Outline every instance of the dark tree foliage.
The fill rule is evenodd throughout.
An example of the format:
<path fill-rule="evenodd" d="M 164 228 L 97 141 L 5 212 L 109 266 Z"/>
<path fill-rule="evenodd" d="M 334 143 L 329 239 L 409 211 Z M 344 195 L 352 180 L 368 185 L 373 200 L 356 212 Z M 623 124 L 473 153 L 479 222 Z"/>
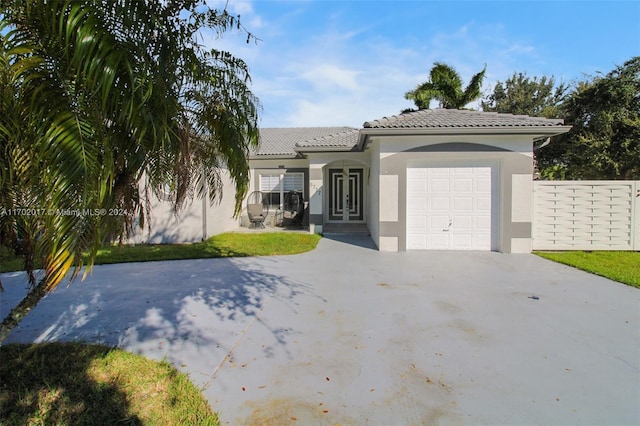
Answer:
<path fill-rule="evenodd" d="M 538 164 L 543 178 L 552 179 L 596 179 L 605 180 L 640 179 L 640 57 L 634 57 L 605 75 L 600 75 L 579 84 L 562 105 L 563 117 L 566 123 L 573 126 L 569 133 L 555 138 L 551 144 L 537 152 Z"/>
<path fill-rule="evenodd" d="M 551 118 L 556 118 L 560 116 L 560 107 L 568 92 L 568 86 L 563 83 L 556 85 L 555 77 L 539 76 L 530 77 L 522 73 L 515 73 L 504 82 L 498 82 L 495 86 L 492 93 L 482 98 L 481 107 L 483 111 L 515 114 Z"/>

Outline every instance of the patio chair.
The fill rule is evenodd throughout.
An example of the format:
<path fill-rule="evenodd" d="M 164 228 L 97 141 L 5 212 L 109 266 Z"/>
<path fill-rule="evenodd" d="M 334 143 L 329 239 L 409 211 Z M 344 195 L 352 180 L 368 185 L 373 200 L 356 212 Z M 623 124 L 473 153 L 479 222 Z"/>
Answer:
<path fill-rule="evenodd" d="M 249 218 L 250 224 L 249 228 L 264 228 L 264 221 L 266 220 L 269 210 L 269 206 L 263 194 L 259 191 L 253 191 L 247 199 L 247 213 Z"/>
<path fill-rule="evenodd" d="M 292 190 L 285 195 L 284 200 L 284 218 L 287 219 L 290 224 L 295 225 L 301 225 L 304 213 L 304 203 L 302 193 Z"/>

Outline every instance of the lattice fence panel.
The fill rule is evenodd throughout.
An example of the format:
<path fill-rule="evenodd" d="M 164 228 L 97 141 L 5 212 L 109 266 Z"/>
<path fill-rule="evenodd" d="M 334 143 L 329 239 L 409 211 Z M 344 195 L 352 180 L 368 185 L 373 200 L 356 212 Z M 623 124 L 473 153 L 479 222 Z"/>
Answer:
<path fill-rule="evenodd" d="M 534 250 L 640 250 L 640 185 L 640 181 L 536 181 L 534 185 L 534 205 L 533 246 Z"/>

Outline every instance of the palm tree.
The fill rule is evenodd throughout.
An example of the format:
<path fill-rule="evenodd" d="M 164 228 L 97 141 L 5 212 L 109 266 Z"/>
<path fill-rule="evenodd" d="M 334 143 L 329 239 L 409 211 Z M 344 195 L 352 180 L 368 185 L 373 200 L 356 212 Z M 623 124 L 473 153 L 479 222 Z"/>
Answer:
<path fill-rule="evenodd" d="M 418 109 L 428 109 L 432 99 L 439 101 L 440 107 L 450 109 L 458 109 L 462 108 L 469 103 L 481 97 L 482 82 L 485 75 L 486 65 L 482 71 L 473 76 L 468 86 L 463 91 L 462 84 L 462 80 L 454 68 L 444 63 L 436 62 L 430 72 L 430 77 L 429 81 L 422 83 L 413 90 L 405 94 L 405 98 L 409 100 L 413 100 Z"/>
<path fill-rule="evenodd" d="M 0 328 L 0 342 L 23 315 L 73 269 L 75 277 L 82 267 L 81 252 L 90 252 L 89 268 L 100 246 L 109 239 L 126 237 L 136 220 L 143 224 L 147 216 L 146 195 L 170 183 L 175 190 L 173 199 L 178 209 L 195 188 L 206 188 L 213 200 L 221 194 L 220 169 L 227 168 L 236 185 L 236 213 L 248 187 L 248 151 L 257 143 L 259 103 L 248 87 L 250 79 L 247 64 L 227 52 L 204 49 L 197 41 L 203 28 L 222 34 L 230 29 L 242 29 L 238 18 L 223 11 L 210 10 L 196 0 L 150 1 L 133 0 L 53 2 L 42 0 L 6 0 L 0 8 L 0 205 L 3 210 L 0 220 L 1 244 L 14 248 L 19 241 L 32 290 L 29 296 L 7 317 Z M 38 263 L 44 268 L 38 280 L 33 270 Z M 114 209 L 125 214 L 112 216 L 99 213 Z M 247 32 L 247 41 L 256 38 Z"/>

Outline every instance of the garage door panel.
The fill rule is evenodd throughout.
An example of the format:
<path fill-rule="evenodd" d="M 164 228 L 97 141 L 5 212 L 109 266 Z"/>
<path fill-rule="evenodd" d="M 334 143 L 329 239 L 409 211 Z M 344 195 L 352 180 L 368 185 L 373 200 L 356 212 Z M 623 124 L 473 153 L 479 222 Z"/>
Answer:
<path fill-rule="evenodd" d="M 475 205 L 474 207 L 475 211 L 480 212 L 484 212 L 490 215 L 491 209 L 491 198 L 487 197 L 476 197 L 474 200 Z"/>
<path fill-rule="evenodd" d="M 491 191 L 491 181 L 490 177 L 488 178 L 479 178 L 474 181 L 474 188 L 475 192 L 490 193 Z"/>
<path fill-rule="evenodd" d="M 427 183 L 425 179 L 417 179 L 411 178 L 413 179 L 408 179 L 407 188 L 407 194 L 427 194 Z"/>
<path fill-rule="evenodd" d="M 407 236 L 407 246 L 413 247 L 414 249 L 423 250 L 427 249 L 428 245 L 427 244 L 427 238 L 425 234 L 410 234 L 408 235 Z"/>
<path fill-rule="evenodd" d="M 427 170 L 426 171 L 424 176 L 427 177 L 431 178 L 444 177 L 448 179 L 450 175 L 450 169 L 446 167 L 438 167 L 434 168 L 426 168 L 421 170 Z M 415 170 L 419 170 L 421 169 L 413 169 Z"/>
<path fill-rule="evenodd" d="M 450 216 L 434 215 L 428 215 L 427 218 L 428 226 L 427 230 L 434 232 L 444 232 L 444 230 L 448 230 L 450 221 Z"/>
<path fill-rule="evenodd" d="M 457 231 L 463 231 L 468 232 L 474 230 L 475 223 L 476 223 L 473 217 L 464 215 L 466 216 L 453 216 L 452 221 L 452 229 L 455 229 Z"/>
<path fill-rule="evenodd" d="M 423 215 L 424 216 L 413 216 L 408 218 L 407 228 L 411 230 L 412 234 L 419 233 L 425 233 L 428 229 L 427 225 L 428 221 L 428 217 Z"/>
<path fill-rule="evenodd" d="M 408 168 L 407 173 L 408 186 L 407 195 L 407 249 L 464 250 L 491 250 L 492 187 L 490 167 L 434 167 L 432 168 Z M 420 217 L 426 219 L 421 222 Z"/>
<path fill-rule="evenodd" d="M 473 248 L 473 237 L 469 234 L 462 234 L 458 235 L 454 234 L 452 236 L 452 245 L 451 249 L 456 250 L 469 250 Z"/>
<path fill-rule="evenodd" d="M 413 197 L 408 197 L 408 211 L 413 215 L 425 214 L 428 209 L 428 198 L 425 196 L 417 196 Z"/>
<path fill-rule="evenodd" d="M 460 179 L 462 178 L 457 178 L 453 180 L 453 192 L 457 194 L 460 193 L 473 193 L 474 186 L 474 182 L 472 178 L 468 178 Z"/>
<path fill-rule="evenodd" d="M 434 235 L 428 235 L 426 241 L 424 249 L 441 250 L 445 250 L 449 249 L 450 244 L 450 240 L 449 235 L 441 234 L 436 234 Z"/>
<path fill-rule="evenodd" d="M 474 201 L 473 197 L 455 197 L 453 201 L 453 212 L 473 212 L 474 208 Z"/>
<path fill-rule="evenodd" d="M 407 174 L 408 178 L 415 178 L 417 179 L 422 178 L 426 178 L 428 177 L 429 169 L 427 168 L 410 168 L 408 169 L 407 170 Z"/>
<path fill-rule="evenodd" d="M 467 176 L 473 176 L 475 172 L 473 168 L 469 167 L 455 167 L 453 168 L 449 168 L 449 176 L 452 176 L 456 178 L 458 177 Z"/>
<path fill-rule="evenodd" d="M 491 217 L 489 216 L 478 216 L 473 218 L 474 228 L 478 233 L 483 232 L 487 232 L 482 230 L 485 230 L 490 229 L 491 225 Z"/>
<path fill-rule="evenodd" d="M 450 211 L 451 198 L 447 197 L 442 197 L 434 196 L 430 198 L 430 203 L 429 210 L 435 212 Z"/>
<path fill-rule="evenodd" d="M 474 233 L 474 244 L 473 242 L 474 247 L 490 247 L 491 243 L 491 237 L 490 233 L 480 234 L 476 233 L 475 235 Z"/>
<path fill-rule="evenodd" d="M 449 179 L 431 178 L 428 182 L 427 188 L 430 193 L 450 193 L 450 185 L 451 183 Z"/>

